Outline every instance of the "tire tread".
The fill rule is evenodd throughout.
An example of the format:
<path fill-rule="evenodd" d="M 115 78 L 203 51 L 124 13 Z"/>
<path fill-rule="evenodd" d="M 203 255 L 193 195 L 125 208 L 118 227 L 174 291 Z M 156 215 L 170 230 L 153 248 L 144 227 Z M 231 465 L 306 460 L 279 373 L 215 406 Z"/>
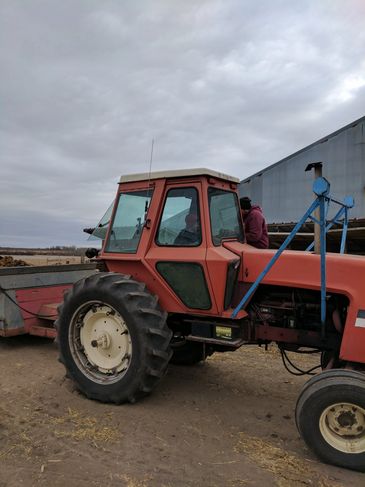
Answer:
<path fill-rule="evenodd" d="M 59 361 L 64 364 L 67 372 L 76 383 L 80 390 L 89 398 L 104 402 L 110 402 L 118 404 L 125 402 L 133 403 L 144 396 L 149 394 L 165 373 L 172 354 L 170 343 L 172 333 L 166 324 L 167 314 L 158 306 L 158 298 L 148 292 L 145 284 L 131 279 L 130 276 L 106 272 L 108 273 L 97 273 L 79 281 L 64 295 L 64 301 L 58 308 L 58 318 L 55 324 L 58 337 L 62 335 L 63 339 L 58 338 L 59 356 Z M 87 294 L 96 290 L 100 293 L 101 301 L 110 295 L 119 300 L 129 318 L 124 317 L 128 323 L 128 319 L 133 320 L 135 327 L 140 335 L 140 340 L 145 344 L 146 352 L 143 356 L 144 363 L 138 369 L 138 380 L 132 390 L 126 393 L 122 389 L 118 394 L 114 391 L 109 394 L 97 388 L 92 386 L 92 380 L 88 379 L 91 383 L 89 388 L 77 380 L 77 374 L 73 372 L 74 365 L 69 362 L 69 354 L 67 348 L 67 342 L 64 337 L 67 317 L 77 301 Z"/>

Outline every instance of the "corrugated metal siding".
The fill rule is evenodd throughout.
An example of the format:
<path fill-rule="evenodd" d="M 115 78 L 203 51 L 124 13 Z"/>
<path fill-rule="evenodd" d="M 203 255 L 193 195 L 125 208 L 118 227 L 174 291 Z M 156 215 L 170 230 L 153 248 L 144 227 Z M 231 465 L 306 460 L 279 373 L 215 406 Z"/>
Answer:
<path fill-rule="evenodd" d="M 255 204 L 262 206 L 268 223 L 295 222 L 303 215 L 313 198 L 312 190 L 313 172 L 304 172 L 309 162 L 323 161 L 323 176 L 330 181 L 332 194 L 340 199 L 347 195 L 352 195 L 355 199 L 355 205 L 350 214 L 350 218 L 365 218 L 365 116 L 363 118 L 347 126 L 256 174 L 240 182 L 240 195 L 249 196 Z"/>

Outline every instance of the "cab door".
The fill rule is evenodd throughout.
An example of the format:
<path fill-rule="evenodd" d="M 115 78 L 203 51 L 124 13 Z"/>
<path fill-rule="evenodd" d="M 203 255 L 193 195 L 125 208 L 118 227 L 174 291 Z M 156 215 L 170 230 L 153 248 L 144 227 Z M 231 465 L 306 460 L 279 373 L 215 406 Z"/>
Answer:
<path fill-rule="evenodd" d="M 206 213 L 205 202 L 202 196 L 201 182 L 194 181 L 190 183 L 185 180 L 183 184 L 178 182 L 166 185 L 163 197 L 163 202 L 159 216 L 159 220 L 151 246 L 145 258 L 147 263 L 155 270 L 157 278 L 161 279 L 167 292 L 159 295 L 161 303 L 168 312 L 206 314 L 210 315 L 216 313 L 216 305 L 209 281 L 206 263 L 207 237 L 203 218 Z"/>

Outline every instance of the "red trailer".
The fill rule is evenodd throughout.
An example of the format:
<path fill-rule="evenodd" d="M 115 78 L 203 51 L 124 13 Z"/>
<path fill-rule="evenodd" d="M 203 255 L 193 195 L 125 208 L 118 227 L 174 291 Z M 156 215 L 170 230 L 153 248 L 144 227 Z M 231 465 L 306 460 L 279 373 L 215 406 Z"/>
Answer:
<path fill-rule="evenodd" d="M 57 335 L 53 324 L 57 317 L 57 306 L 63 302 L 64 292 L 68 289 L 77 281 L 97 272 L 95 264 L 78 264 L 76 265 L 66 265 L 8 268 L 0 269 L 0 336 L 6 337 L 24 334 L 29 334 L 53 338 Z"/>

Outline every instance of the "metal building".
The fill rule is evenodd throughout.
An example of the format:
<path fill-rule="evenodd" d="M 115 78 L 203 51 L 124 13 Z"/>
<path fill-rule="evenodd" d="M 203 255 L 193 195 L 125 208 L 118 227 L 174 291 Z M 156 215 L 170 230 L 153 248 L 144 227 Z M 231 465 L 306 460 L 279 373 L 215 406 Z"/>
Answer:
<path fill-rule="evenodd" d="M 297 222 L 308 207 L 313 198 L 311 190 L 314 176 L 312 172 L 305 172 L 306 166 L 310 163 L 319 161 L 323 162 L 323 175 L 331 182 L 331 193 L 340 199 L 348 195 L 355 197 L 355 207 L 351 210 L 350 219 L 365 219 L 365 116 L 270 166 L 246 179 L 240 183 L 240 196 L 250 196 L 253 203 L 260 205 L 263 209 L 267 222 L 273 224 Z"/>

